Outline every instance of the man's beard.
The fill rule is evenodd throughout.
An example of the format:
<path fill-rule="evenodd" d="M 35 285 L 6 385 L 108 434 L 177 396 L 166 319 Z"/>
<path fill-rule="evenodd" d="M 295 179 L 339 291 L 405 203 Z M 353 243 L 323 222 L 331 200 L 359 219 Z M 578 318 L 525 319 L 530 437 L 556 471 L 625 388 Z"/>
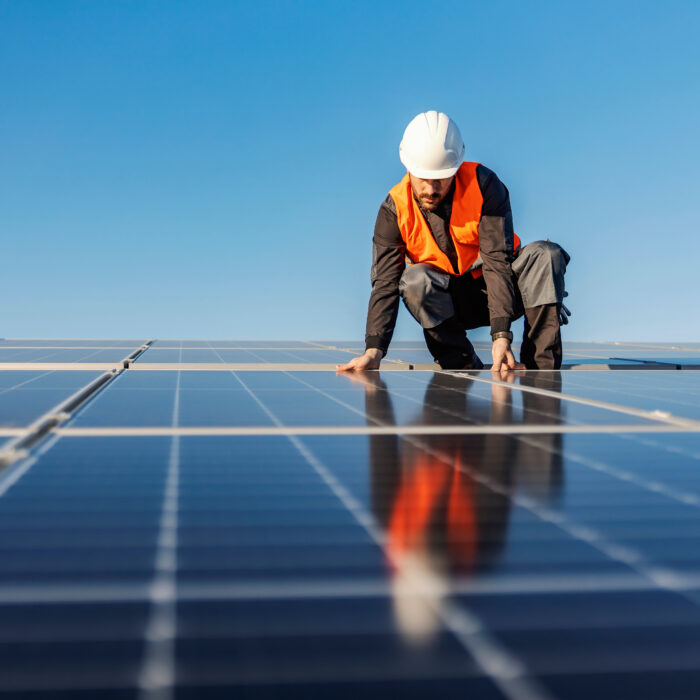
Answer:
<path fill-rule="evenodd" d="M 435 197 L 431 198 L 423 197 L 420 200 L 421 207 L 429 211 L 432 211 L 438 208 L 444 197 Z"/>

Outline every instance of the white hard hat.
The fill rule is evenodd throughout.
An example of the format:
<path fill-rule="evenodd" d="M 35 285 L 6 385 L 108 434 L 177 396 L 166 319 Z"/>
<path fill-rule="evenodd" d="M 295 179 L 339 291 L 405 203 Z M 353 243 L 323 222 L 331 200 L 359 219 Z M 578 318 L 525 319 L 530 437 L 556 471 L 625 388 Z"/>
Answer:
<path fill-rule="evenodd" d="M 463 160 L 464 146 L 458 127 L 446 114 L 435 111 L 429 111 L 417 115 L 406 127 L 399 149 L 400 160 L 411 174 L 422 179 L 441 179 L 453 176 L 457 171 Z"/>

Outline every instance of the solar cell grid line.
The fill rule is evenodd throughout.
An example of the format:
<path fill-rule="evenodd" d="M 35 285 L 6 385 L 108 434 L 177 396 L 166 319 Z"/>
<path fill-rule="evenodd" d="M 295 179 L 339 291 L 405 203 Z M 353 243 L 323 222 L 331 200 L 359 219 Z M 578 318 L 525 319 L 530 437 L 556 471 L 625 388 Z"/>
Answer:
<path fill-rule="evenodd" d="M 622 432 L 633 434 L 688 434 L 687 429 L 667 424 L 647 426 L 622 424 L 602 425 L 529 425 L 525 424 L 491 425 L 478 423 L 467 425 L 392 425 L 354 426 L 226 426 L 164 427 L 160 426 L 140 427 L 136 426 L 114 427 L 56 427 L 50 432 L 65 437 L 127 437 L 150 436 L 261 436 L 290 435 L 307 436 L 320 435 L 324 436 L 421 435 L 511 435 L 515 425 L 519 435 L 550 435 L 565 434 L 576 435 L 585 434 L 594 436 L 612 434 L 616 436 Z M 25 434 L 25 429 L 0 429 L 0 435 L 12 436 Z"/>
<path fill-rule="evenodd" d="M 493 491 L 507 497 L 514 503 L 526 509 L 542 520 L 556 526 L 576 540 L 583 542 L 599 551 L 611 560 L 633 570 L 648 579 L 660 588 L 682 595 L 695 604 L 700 605 L 700 600 L 696 600 L 681 591 L 681 574 L 666 567 L 657 565 L 650 561 L 640 552 L 629 546 L 624 546 L 608 539 L 597 529 L 589 525 L 582 525 L 573 521 L 552 509 L 543 507 L 530 497 L 512 493 L 490 478 L 464 465 L 458 465 L 458 469 L 467 473 L 475 480 L 483 484 Z M 428 452 L 448 466 L 452 466 L 452 460 L 434 449 L 423 440 L 412 436 L 406 436 L 405 440 Z M 368 421 L 382 423 L 377 419 L 365 414 Z M 339 403 L 345 403 L 327 393 L 327 397 Z M 354 407 L 345 404 L 350 410 L 357 411 Z M 548 446 L 537 446 L 546 450 Z M 317 388 L 320 393 L 326 393 Z"/>
<path fill-rule="evenodd" d="M 175 682 L 175 644 L 177 619 L 176 606 L 176 582 L 177 560 L 180 450 L 180 436 L 174 435 L 172 439 L 162 509 L 155 564 L 155 577 L 152 585 L 150 618 L 147 626 L 143 666 L 139 677 L 140 697 L 144 700 L 168 700 L 173 697 L 173 689 Z M 178 371 L 172 417 L 172 426 L 176 428 L 179 422 L 180 388 L 181 373 Z"/>
<path fill-rule="evenodd" d="M 501 578 L 456 579 L 450 586 L 450 593 L 457 595 L 473 594 L 497 599 L 501 596 L 517 594 L 524 596 L 556 593 L 569 594 L 647 591 L 659 592 L 659 586 L 654 582 L 631 571 L 622 573 L 616 572 L 575 573 L 520 574 Z M 379 579 L 342 582 L 308 581 L 298 583 L 287 581 L 248 582 L 188 581 L 177 583 L 177 601 L 235 601 L 262 600 L 358 598 L 386 597 L 392 593 L 386 581 Z M 92 582 L 88 584 L 73 583 L 69 586 L 50 584 L 25 584 L 18 586 L 0 585 L 0 605 L 100 603 L 138 603 L 147 600 L 153 587 L 126 582 L 102 584 Z M 679 572 L 672 593 L 684 592 L 695 595 L 700 587 L 700 572 Z M 444 588 L 426 581 L 415 583 L 415 590 L 426 596 L 443 595 Z"/>
<path fill-rule="evenodd" d="M 447 629 L 451 631 L 484 672 L 510 700 L 550 700 L 550 696 L 528 672 L 527 668 L 506 649 L 502 647 L 490 635 L 478 619 L 461 606 L 451 605 L 449 610 L 440 607 L 435 611 Z M 385 539 L 381 529 L 376 525 L 373 517 L 295 435 L 288 438 L 338 498 L 384 552 L 387 557 L 391 558 L 391 552 L 387 549 Z M 278 427 L 280 423 L 278 418 L 238 375 L 234 375 Z"/>
<path fill-rule="evenodd" d="M 661 592 L 658 583 L 631 571 L 625 572 L 564 573 L 522 574 L 498 578 L 457 579 L 450 584 L 450 593 L 456 595 L 479 595 L 497 599 L 501 596 L 514 595 L 572 594 L 645 591 Z M 288 581 L 247 582 L 187 581 L 177 583 L 177 600 L 196 601 L 317 599 L 386 597 L 392 593 L 386 581 L 377 579 L 343 582 L 307 581 L 300 583 Z M 144 602 L 152 591 L 152 586 L 123 582 L 108 584 L 75 582 L 70 585 L 40 584 L 0 585 L 0 605 Z M 698 605 L 696 601 L 700 584 L 700 573 L 691 571 L 675 574 L 672 591 L 662 591 L 674 595 L 683 592 L 694 597 L 693 604 Z M 415 590 L 426 596 L 443 595 L 444 588 L 428 581 L 415 583 Z"/>

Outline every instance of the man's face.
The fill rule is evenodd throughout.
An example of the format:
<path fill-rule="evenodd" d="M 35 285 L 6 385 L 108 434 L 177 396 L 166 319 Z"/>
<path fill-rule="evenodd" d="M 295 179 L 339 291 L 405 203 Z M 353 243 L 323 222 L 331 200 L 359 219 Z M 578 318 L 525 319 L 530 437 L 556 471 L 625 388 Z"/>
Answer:
<path fill-rule="evenodd" d="M 433 211 L 437 208 L 449 191 L 455 176 L 442 179 L 421 179 L 409 173 L 410 181 L 414 195 L 420 206 L 427 211 Z"/>

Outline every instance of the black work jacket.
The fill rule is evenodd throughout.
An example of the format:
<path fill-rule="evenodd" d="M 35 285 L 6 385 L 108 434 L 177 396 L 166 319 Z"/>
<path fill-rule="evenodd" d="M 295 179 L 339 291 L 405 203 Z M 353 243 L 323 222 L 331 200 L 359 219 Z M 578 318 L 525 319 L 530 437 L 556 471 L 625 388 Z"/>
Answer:
<path fill-rule="evenodd" d="M 481 217 L 478 228 L 480 257 L 487 291 L 492 333 L 509 329 L 513 317 L 514 299 L 511 265 L 514 256 L 512 215 L 508 190 L 495 173 L 482 165 L 476 169 L 477 179 L 483 198 Z M 395 204 L 390 195 L 379 208 L 373 239 L 373 261 L 371 275 L 372 288 L 367 317 L 365 342 L 367 348 L 379 348 L 386 354 L 394 331 L 399 305 L 398 283 L 405 268 L 406 248 L 399 229 Z M 457 275 L 457 254 L 449 231 L 454 185 L 437 210 L 431 212 L 421 209 L 438 246 L 447 255 Z"/>

